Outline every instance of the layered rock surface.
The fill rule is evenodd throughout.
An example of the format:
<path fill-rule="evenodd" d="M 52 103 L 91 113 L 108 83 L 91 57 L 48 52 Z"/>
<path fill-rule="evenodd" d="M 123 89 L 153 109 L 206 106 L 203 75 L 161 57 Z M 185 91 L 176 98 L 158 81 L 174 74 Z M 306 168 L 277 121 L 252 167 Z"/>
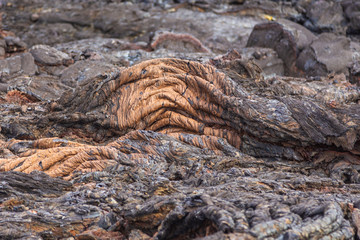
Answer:
<path fill-rule="evenodd" d="M 358 239 L 360 226 L 360 92 L 357 84 L 357 40 L 324 33 L 327 30 L 343 34 L 340 21 L 354 29 L 357 26 L 346 18 L 354 15 L 346 8 L 353 3 L 350 0 L 338 5 L 327 1 L 299 2 L 292 5 L 270 1 L 164 1 L 160 3 L 87 1 L 73 5 L 73 1 L 58 2 L 24 1 L 3 2 L 7 15 L 3 20 L 4 58 L 0 61 L 0 239 Z M 323 10 L 310 8 L 324 2 L 345 17 L 317 18 Z M 47 32 L 63 30 L 61 37 L 51 37 Z M 294 22 L 279 18 L 293 19 L 316 32 L 315 34 Z M 345 59 L 340 65 L 331 57 Z M 271 41 L 261 41 L 267 35 Z"/>

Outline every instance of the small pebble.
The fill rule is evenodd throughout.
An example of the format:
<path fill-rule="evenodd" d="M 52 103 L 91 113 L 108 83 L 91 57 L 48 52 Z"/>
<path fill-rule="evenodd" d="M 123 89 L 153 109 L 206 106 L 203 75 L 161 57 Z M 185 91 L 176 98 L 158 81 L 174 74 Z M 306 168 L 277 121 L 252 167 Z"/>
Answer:
<path fill-rule="evenodd" d="M 30 20 L 34 22 L 38 20 L 40 16 L 38 15 L 40 14 L 35 13 L 31 15 Z"/>

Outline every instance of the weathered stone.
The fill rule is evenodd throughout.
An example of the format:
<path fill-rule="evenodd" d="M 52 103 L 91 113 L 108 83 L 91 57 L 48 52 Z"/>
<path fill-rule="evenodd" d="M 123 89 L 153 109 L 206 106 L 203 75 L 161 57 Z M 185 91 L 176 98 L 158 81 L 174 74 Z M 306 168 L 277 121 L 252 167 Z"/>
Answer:
<path fill-rule="evenodd" d="M 306 11 L 306 15 L 308 19 L 304 24 L 307 28 L 313 31 L 318 32 L 328 32 L 345 33 L 343 26 L 345 23 L 345 19 L 343 15 L 343 10 L 340 1 L 319 0 L 317 1 L 300 1 L 300 5 L 302 2 Z"/>
<path fill-rule="evenodd" d="M 65 65 L 69 65 L 73 63 L 73 62 L 72 58 L 65 53 L 58 50 L 52 47 L 45 45 L 36 45 L 31 48 L 30 47 L 30 52 L 38 64 L 52 66 Z"/>
<path fill-rule="evenodd" d="M 359 62 L 355 62 L 351 67 L 349 71 L 349 75 L 350 83 L 357 84 L 359 87 L 360 85 L 360 64 Z"/>
<path fill-rule="evenodd" d="M 356 34 L 359 33 L 360 29 L 360 4 L 358 1 L 350 0 L 343 0 L 341 3 L 346 17 L 350 23 L 347 32 Z"/>
<path fill-rule="evenodd" d="M 37 21 L 41 22 L 50 23 L 68 23 L 76 25 L 85 26 L 90 26 L 92 21 L 93 17 L 91 17 L 91 12 L 84 10 L 83 9 L 83 13 L 80 9 L 75 15 L 74 13 L 70 11 L 58 12 L 42 12 L 38 17 Z"/>
<path fill-rule="evenodd" d="M 0 60 L 3 59 L 3 58 L 5 54 L 5 49 L 0 47 Z"/>
<path fill-rule="evenodd" d="M 38 76 L 22 76 L 13 78 L 7 82 L 8 86 L 8 90 L 17 90 L 22 92 L 40 101 L 45 101 L 56 100 L 61 97 L 61 96 L 65 91 L 70 90 L 70 87 L 66 85 L 61 83 L 58 77 L 54 76 L 44 75 L 40 75 Z"/>
<path fill-rule="evenodd" d="M 246 59 L 254 59 L 254 62 L 259 65 L 259 66 L 262 70 L 262 73 L 266 76 L 276 75 L 283 76 L 284 74 L 284 62 L 279 57 L 277 53 L 274 49 L 268 48 L 263 48 L 256 47 L 252 48 L 244 48 L 240 50 L 239 50 L 243 59 L 246 61 Z"/>
<path fill-rule="evenodd" d="M 92 226 L 87 230 L 81 233 L 76 235 L 76 240 L 118 240 L 122 240 L 126 237 L 123 235 L 119 232 L 109 232 L 101 228 L 94 226 Z"/>
<path fill-rule="evenodd" d="M 114 3 L 110 6 L 102 2 L 83 3 L 77 9 L 70 5 L 53 3 L 54 4 L 47 4 L 52 6 L 52 10 L 48 11 L 41 6 L 43 5 L 37 3 L 38 9 L 43 9 L 43 11 L 38 11 L 39 18 L 35 23 L 30 20 L 29 10 L 35 7 L 35 4 L 31 6 L 26 5 L 22 10 L 13 8 L 6 9 L 17 14 L 15 18 L 17 23 L 21 22 L 24 25 L 31 25 L 31 30 L 28 28 L 22 28 L 10 19 L 6 19 L 6 23 L 10 26 L 11 29 L 16 29 L 16 35 L 21 35 L 23 40 L 30 45 L 42 44 L 53 45 L 57 43 L 68 42 L 78 39 L 101 37 L 110 37 L 119 38 L 133 42 L 148 42 L 156 31 L 168 31 L 185 34 L 189 34 L 198 39 L 211 50 L 219 53 L 223 53 L 227 52 L 229 48 L 235 48 L 244 46 L 251 31 L 253 26 L 260 22 L 266 21 L 263 17 L 253 16 L 254 17 L 238 16 L 233 16 L 230 14 L 218 15 L 211 11 L 201 12 L 191 10 L 196 4 L 185 2 L 174 8 L 160 7 L 166 3 L 143 3 L 140 9 L 137 4 L 119 3 Z M 262 8 L 271 9 L 271 2 L 269 1 L 266 8 L 264 4 L 254 4 L 254 6 L 248 6 L 238 12 L 248 11 L 252 14 L 251 8 L 256 9 L 260 9 L 259 14 L 263 12 Z M 219 4 L 211 5 L 215 7 Z"/>
<path fill-rule="evenodd" d="M 22 39 L 30 46 L 41 44 L 52 46 L 57 43 L 73 41 L 74 37 L 83 38 L 91 37 L 95 35 L 91 32 L 85 30 L 81 31 L 77 30 L 75 27 L 68 23 L 49 23 L 37 22 L 32 25 L 32 30 L 26 30 L 20 33 L 22 35 Z"/>
<path fill-rule="evenodd" d="M 350 40 L 346 38 L 341 36 L 337 36 L 331 33 L 323 33 L 315 40 L 303 51 L 301 52 L 297 61 L 297 67 L 305 72 L 306 75 L 311 76 L 324 76 L 331 72 L 340 73 L 344 73 L 348 74 L 348 68 L 350 68 L 353 62 L 353 53 L 350 49 Z"/>
<path fill-rule="evenodd" d="M 34 62 L 34 59 L 30 53 L 24 53 L 19 55 L 18 55 L 1 60 L 0 61 L 0 78 L 3 82 L 10 78 L 15 77 L 21 75 L 34 75 L 37 71 L 37 67 Z"/>
<path fill-rule="evenodd" d="M 5 48 L 6 47 L 6 43 L 5 39 L 0 39 L 0 46 L 1 48 Z"/>
<path fill-rule="evenodd" d="M 8 84 L 2 83 L 0 83 L 0 92 L 6 92 L 8 87 Z"/>
<path fill-rule="evenodd" d="M 360 234 L 360 210 L 359 208 L 355 208 L 352 213 L 352 219 L 354 223 L 354 224 L 356 227 L 358 237 Z"/>
<path fill-rule="evenodd" d="M 6 44 L 6 43 L 4 39 L 0 39 L 0 60 L 4 58 L 6 51 L 5 52 Z"/>
<path fill-rule="evenodd" d="M 154 51 L 144 42 L 133 43 L 117 39 L 109 38 L 97 38 L 95 39 L 87 39 L 60 44 L 56 45 L 56 48 L 69 54 L 76 60 L 100 60 L 103 62 L 110 63 L 119 66 L 130 66 L 145 60 L 170 57 L 179 57 L 185 59 L 196 59 L 201 62 L 205 62 L 217 55 L 213 53 L 193 52 L 172 51 L 164 48 Z"/>
<path fill-rule="evenodd" d="M 40 196 L 44 196 L 48 194 L 54 194 L 58 196 L 62 194 L 64 190 L 68 190 L 71 189 L 72 184 L 64 180 L 51 178 L 47 175 L 42 172 L 35 171 L 31 174 L 26 174 L 18 172 L 1 172 L 0 177 L 1 183 L 3 187 L 2 197 L 6 196 L 10 196 L 14 197 L 17 195 L 25 195 L 31 193 Z"/>
<path fill-rule="evenodd" d="M 275 50 L 280 58 L 283 60 L 285 67 L 285 75 L 291 75 L 296 76 L 301 75 L 298 70 L 296 66 L 296 61 L 298 54 L 316 38 L 313 34 L 303 27 L 295 23 L 285 20 L 280 20 L 277 22 L 265 23 L 259 24 L 254 27 L 253 31 L 249 37 L 247 44 L 247 47 L 260 47 L 271 48 Z"/>
<path fill-rule="evenodd" d="M 146 55 L 148 53 L 141 49 L 148 49 L 148 44 L 144 42 L 132 43 L 130 42 L 112 38 L 96 38 L 92 39 L 87 39 L 69 42 L 56 45 L 55 47 L 60 50 L 67 53 L 73 57 L 76 61 L 89 59 L 90 60 L 102 60 L 103 62 L 110 63 L 115 65 L 124 66 L 128 66 L 130 63 L 133 64 L 141 59 L 140 56 Z"/>
<path fill-rule="evenodd" d="M 135 229 L 131 231 L 129 235 L 129 240 L 148 240 L 151 238 L 146 234 L 137 229 Z"/>
<path fill-rule="evenodd" d="M 17 37 L 8 36 L 4 38 L 5 42 L 6 42 L 6 46 L 5 51 L 10 53 L 15 52 L 19 52 L 23 51 L 27 48 L 27 44 L 21 40 Z"/>
<path fill-rule="evenodd" d="M 1 133 L 5 135 L 5 136 L 9 138 L 24 139 L 34 139 L 34 137 L 30 131 L 25 126 L 15 123 L 11 123 L 9 124 L 5 124 L 1 125 Z"/>
<path fill-rule="evenodd" d="M 97 77 L 103 78 L 107 78 L 109 76 L 115 76 L 119 72 L 119 68 L 111 64 L 105 63 L 101 61 L 83 60 L 85 61 L 79 61 L 72 65 L 68 67 L 61 72 L 60 81 L 64 84 L 71 87 L 75 87 L 79 85 L 83 85 L 93 79 Z"/>
<path fill-rule="evenodd" d="M 57 50 L 67 53 L 77 63 L 69 66 L 39 64 L 39 75 L 10 77 L 0 84 L 0 162 L 2 170 L 24 171 L 31 174 L 10 171 L 0 173 L 0 239 L 7 239 L 197 239 L 353 239 L 357 237 L 360 182 L 359 104 L 360 88 L 348 82 L 344 73 L 328 73 L 324 65 L 335 66 L 322 58 L 325 76 L 306 78 L 271 76 L 271 69 L 281 72 L 279 54 L 270 48 L 243 48 L 255 22 L 281 21 L 282 16 L 303 23 L 308 19 L 299 2 L 261 0 L 251 1 L 223 1 L 215 0 L 193 1 L 99 1 L 95 0 L 35 1 L 12 0 L 1 3 L 3 27 L 12 31 L 30 46 L 36 43 L 59 43 Z M 293 31 L 282 23 L 279 31 L 295 39 L 296 57 L 315 40 L 298 29 Z M 359 48 L 354 34 L 349 48 L 355 64 L 350 66 L 349 72 L 353 83 L 358 75 Z M 160 42 L 152 48 L 154 32 L 182 33 L 181 40 Z M 188 40 L 191 34 L 211 51 L 207 53 L 198 52 L 200 43 Z M 258 65 L 265 67 L 270 64 L 265 79 Z M 0 36 L 15 36 L 11 32 L 0 30 Z M 93 38 L 110 36 L 124 37 L 120 39 Z M 286 50 L 286 38 L 280 45 Z M 20 53 L 12 52 L 3 57 L 8 57 Z M 316 0 L 303 2 L 314 4 Z M 56 177 L 72 180 L 67 182 Z"/>
<path fill-rule="evenodd" d="M 105 78 L 99 77 L 93 78 L 79 84 L 73 94 L 64 94 L 59 102 L 66 111 L 62 114 L 51 115 L 49 120 L 61 123 L 80 124 L 85 131 L 84 123 L 94 124 L 98 127 L 105 128 L 107 132 L 95 131 L 100 135 L 105 133 L 104 137 L 110 133 L 123 135 L 129 133 L 118 141 L 102 147 L 81 145 L 77 148 L 69 148 L 62 151 L 71 152 L 71 159 L 52 152 L 53 140 L 43 140 L 47 149 L 43 154 L 55 155 L 51 159 L 58 158 L 56 168 L 53 161 L 46 166 L 47 172 L 53 176 L 71 176 L 73 169 L 78 168 L 87 171 L 91 169 L 101 170 L 113 162 L 118 159 L 116 149 L 120 149 L 127 138 L 141 139 L 145 132 L 131 132 L 135 129 L 157 131 L 168 134 L 194 145 L 210 148 L 216 152 L 225 151 L 222 145 L 217 145 L 221 138 L 226 139 L 230 144 L 248 154 L 258 157 L 265 157 L 270 159 L 285 158 L 296 160 L 304 160 L 308 157 L 303 155 L 301 148 L 297 149 L 297 139 L 301 139 L 301 146 L 317 149 L 313 159 L 320 162 L 331 159 L 328 155 L 332 152 L 319 146 L 326 145 L 330 148 L 336 146 L 348 151 L 355 149 L 357 134 L 353 124 L 360 121 L 358 115 L 352 115 L 356 108 L 346 108 L 342 114 L 328 107 L 326 100 L 322 103 L 289 97 L 285 93 L 295 93 L 290 89 L 277 93 L 285 94 L 278 100 L 269 100 L 256 94 L 252 88 L 267 84 L 260 76 L 258 66 L 233 59 L 229 56 L 212 61 L 218 70 L 212 66 L 178 59 L 159 59 L 147 61 L 120 71 Z M 3 162 L 3 170 L 14 170 L 30 172 L 43 169 L 36 162 L 40 160 L 35 154 L 28 157 L 15 160 L 6 158 Z M 311 92 L 307 95 L 307 91 L 304 87 L 298 96 L 311 97 Z M 200 134 L 200 137 L 187 137 L 181 132 Z M 89 161 L 88 154 L 100 157 L 94 162 Z M 275 123 L 281 124 L 281 132 L 276 125 L 267 124 L 275 119 Z M 240 88 L 239 84 L 249 89 L 253 95 Z M 222 108 L 221 101 L 225 101 L 228 111 Z M 247 121 L 255 123 L 243 125 L 238 123 Z M 357 175 L 354 171 L 353 181 L 357 181 Z M 281 145 L 286 138 L 287 146 Z M 358 159 L 355 152 L 351 158 Z M 211 100 L 214 103 L 201 105 Z M 248 110 L 252 112 L 251 116 L 247 115 Z M 73 162 L 74 166 L 70 166 L 68 162 Z M 130 162 L 124 155 L 125 159 L 124 162 Z M 270 93 L 275 91 L 269 88 Z M 21 163 L 20 168 L 15 166 Z M 201 95 L 195 92 L 201 91 Z M 306 113 L 307 119 L 303 118 Z M 330 95 L 331 91 L 325 93 Z M 337 158 L 335 153 L 333 158 Z M 163 90 L 159 90 L 163 86 Z"/>

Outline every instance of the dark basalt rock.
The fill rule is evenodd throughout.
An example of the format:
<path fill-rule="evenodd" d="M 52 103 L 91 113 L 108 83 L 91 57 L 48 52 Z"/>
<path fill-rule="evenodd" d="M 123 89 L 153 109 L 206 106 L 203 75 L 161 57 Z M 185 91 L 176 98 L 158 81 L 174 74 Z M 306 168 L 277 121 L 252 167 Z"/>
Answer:
<path fill-rule="evenodd" d="M 306 48 L 301 52 L 298 58 L 297 62 L 297 66 L 299 69 L 303 69 L 308 76 L 324 76 L 327 74 L 332 72 L 337 73 L 344 73 L 348 74 L 348 69 L 352 65 L 353 59 L 353 53 L 350 48 L 350 40 L 345 37 L 341 36 L 337 36 L 333 34 L 329 33 L 323 33 Z"/>
<path fill-rule="evenodd" d="M 312 33 L 300 25 L 286 20 L 281 20 L 277 22 L 265 23 L 259 24 L 254 27 L 253 31 L 250 35 L 247 43 L 247 47 L 260 47 L 271 48 L 275 50 L 280 58 L 283 60 L 285 68 L 285 74 L 288 75 L 297 76 L 302 75 L 298 68 L 296 66 L 296 62 L 298 54 L 316 38 Z"/>
<path fill-rule="evenodd" d="M 305 10 L 305 14 L 307 18 L 303 25 L 312 31 L 320 33 L 324 32 L 345 33 L 346 29 L 344 27 L 346 23 L 341 2 L 341 1 L 320 0 L 316 1 L 299 1 L 297 4 L 301 5 Z"/>
<path fill-rule="evenodd" d="M 358 62 L 357 62 L 353 64 L 349 70 L 350 76 L 349 75 L 350 79 L 350 83 L 357 84 L 359 87 L 360 85 L 360 63 Z"/>
<path fill-rule="evenodd" d="M 349 22 L 349 26 L 347 30 L 348 33 L 352 33 L 356 34 L 360 32 L 360 6 L 359 2 L 352 0 L 343 0 L 341 3 L 344 13 L 346 17 Z"/>
<path fill-rule="evenodd" d="M 240 54 L 241 52 L 241 57 L 244 59 L 250 60 L 251 59 L 262 69 L 262 73 L 266 76 L 275 75 L 284 75 L 284 64 L 283 60 L 279 58 L 277 52 L 270 48 L 263 48 L 256 47 L 252 48 L 247 48 L 239 49 Z"/>
<path fill-rule="evenodd" d="M 97 77 L 107 78 L 107 76 L 114 76 L 119 73 L 119 68 L 111 64 L 105 63 L 99 60 L 82 60 L 84 61 L 79 61 L 63 70 L 60 75 L 60 81 L 64 84 L 71 87 L 81 86 L 87 84 L 91 80 Z"/>
<path fill-rule="evenodd" d="M 1 173 L 0 178 L 1 183 L 2 187 L 2 193 L 0 194 L 6 194 L 6 197 L 19 195 L 18 196 L 29 194 L 34 194 L 35 196 L 44 197 L 47 195 L 55 195 L 59 196 L 63 194 L 64 191 L 68 191 L 72 188 L 72 184 L 66 181 L 60 179 L 52 178 L 42 172 L 35 171 L 30 174 L 26 174 L 19 172 L 5 172 Z M 4 199 L 4 195 L 0 196 Z"/>
<path fill-rule="evenodd" d="M 356 1 L 341 1 L 347 23 L 339 19 L 339 2 L 321 1 L 221 1 L 215 0 L 193 1 L 125 1 L 67 0 L 61 1 L 0 1 L 0 73 L 0 239 L 60 239 L 64 240 L 165 239 L 357 239 L 360 233 L 360 167 L 360 107 L 358 43 L 356 39 Z M 292 19 L 307 26 L 309 22 L 317 32 L 330 31 L 340 34 L 324 33 L 316 35 L 299 25 L 283 18 Z M 347 26 L 352 36 L 343 36 Z M 332 12 L 334 18 L 321 14 Z M 320 9 L 320 3 L 331 8 Z M 252 47 L 244 48 L 247 41 Z"/>
<path fill-rule="evenodd" d="M 16 205 L 17 218 L 30 217 L 32 222 L 50 222 L 39 232 L 34 228 L 30 234 L 36 236 L 55 228 L 57 237 L 77 236 L 81 238 L 89 238 L 106 229 L 118 238 L 128 237 L 136 231 L 142 237 L 151 236 L 157 239 L 206 237 L 220 231 L 228 237 L 263 238 L 267 237 L 304 238 L 327 236 L 350 238 L 354 236 L 354 228 L 345 216 L 359 194 L 357 183 L 360 179 L 356 165 L 359 161 L 357 136 L 359 119 L 357 105 L 333 109 L 318 100 L 309 101 L 305 86 L 296 96 L 289 96 L 289 92 L 295 93 L 296 86 L 289 82 L 287 91 L 279 92 L 277 100 L 264 97 L 276 91 L 276 81 L 271 84 L 262 78 L 258 68 L 254 63 L 242 61 L 240 54 L 234 51 L 224 56 L 210 60 L 213 65 L 205 65 L 192 61 L 176 59 L 153 59 L 121 70 L 116 74 L 103 78 L 98 76 L 78 85 L 72 94 L 65 93 L 58 103 L 62 106 L 57 114 L 43 115 L 43 125 L 38 123 L 31 127 L 39 140 L 13 140 L 3 144 L 5 158 L 0 159 L 2 170 L 14 170 L 30 173 L 36 170 L 43 171 L 51 176 L 72 179 L 75 189 L 63 195 L 47 200 L 47 207 L 43 211 L 30 203 L 14 202 L 8 194 L 6 206 Z M 109 142 L 104 145 L 80 143 L 59 138 L 41 138 L 49 125 L 54 127 L 53 134 L 69 136 L 70 131 L 80 139 L 84 137 L 91 138 L 94 132 Z M 58 214 L 51 216 L 44 213 L 35 219 L 32 215 L 24 214 L 29 207 L 38 214 L 60 203 L 60 210 L 70 216 L 64 223 Z M 330 84 L 323 95 L 324 99 L 332 92 Z M 227 106 L 227 110 L 212 107 L 216 103 Z M 152 95 L 160 104 L 149 102 Z M 87 219 L 81 226 L 76 223 L 80 219 Z M 68 229 L 74 225 L 78 228 L 69 233 Z M 173 100 L 181 97 L 177 104 L 172 106 Z M 163 109 L 173 112 L 168 117 Z M 5 211 L 2 216 L 6 219 L 9 213 Z M 217 117 L 217 111 L 221 111 L 221 118 Z M 61 223 L 62 231 L 55 227 Z M 99 228 L 89 227 L 95 223 Z M 186 80 L 187 88 L 181 84 Z M 212 99 L 203 101 L 199 97 Z M 145 108 L 149 112 L 143 116 Z M 117 135 L 121 137 L 111 141 Z M 150 119 L 161 119 L 154 122 Z"/>
<path fill-rule="evenodd" d="M 348 75 L 348 69 L 359 59 L 356 53 L 359 49 L 358 45 L 347 38 L 343 36 L 338 36 L 332 33 L 324 33 L 316 36 L 301 26 L 291 22 L 282 20 L 275 23 L 265 23 L 256 25 L 248 40 L 247 46 L 264 47 L 271 48 L 275 50 L 284 63 L 285 69 L 285 75 L 294 76 L 325 76 L 330 73 L 343 73 Z"/>

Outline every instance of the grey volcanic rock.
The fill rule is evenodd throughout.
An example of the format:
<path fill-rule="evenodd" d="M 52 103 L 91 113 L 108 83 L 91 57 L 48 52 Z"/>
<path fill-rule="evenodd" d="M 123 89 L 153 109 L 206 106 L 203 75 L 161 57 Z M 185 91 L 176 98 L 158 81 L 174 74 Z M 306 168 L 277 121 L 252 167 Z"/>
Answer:
<path fill-rule="evenodd" d="M 81 85 L 86 83 L 90 80 L 96 77 L 102 77 L 106 78 L 108 73 L 110 77 L 119 72 L 119 68 L 114 65 L 97 60 L 98 61 L 88 60 L 83 60 L 78 62 L 68 67 L 61 72 L 60 81 L 64 84 L 71 87 L 76 87 L 77 85 Z"/>
<path fill-rule="evenodd" d="M 351 83 L 356 84 L 359 86 L 360 86 L 360 62 L 358 61 L 354 63 L 351 67 L 349 71 L 349 75 L 350 81 Z"/>
<path fill-rule="evenodd" d="M 357 239 L 360 232 L 360 46 L 356 35 L 359 31 L 359 3 L 354 0 L 333 1 L 207 0 L 124 1 L 120 0 L 70 0 L 56 1 L 34 0 L 0 1 L 0 239 L 123 240 L 158 239 Z"/>
<path fill-rule="evenodd" d="M 0 59 L 4 57 L 5 55 L 5 53 L 6 43 L 4 39 L 0 39 Z"/>
<path fill-rule="evenodd" d="M 247 47 L 262 47 L 271 48 L 275 50 L 280 58 L 283 60 L 285 69 L 284 74 L 290 76 L 324 76 L 332 72 L 337 74 L 342 73 L 349 75 L 349 68 L 357 61 L 359 61 L 359 45 L 344 36 L 338 36 L 332 33 L 322 33 L 318 37 L 300 25 L 286 20 L 280 20 L 275 23 L 263 23 L 255 26 L 248 40 Z"/>
<path fill-rule="evenodd" d="M 344 0 L 341 2 L 344 12 L 344 13 L 349 22 L 349 28 L 346 30 L 350 33 L 354 33 L 356 34 L 360 32 L 360 2 L 355 0 Z"/>
<path fill-rule="evenodd" d="M 319 0 L 317 1 L 299 1 L 298 4 L 303 5 L 306 11 L 306 17 L 309 19 L 303 24 L 308 28 L 313 31 L 320 32 L 328 32 L 345 33 L 345 28 L 343 27 L 345 24 L 345 19 L 340 1 L 324 0 Z"/>
<path fill-rule="evenodd" d="M 18 55 L 2 60 L 0 60 L 0 81 L 4 82 L 13 77 L 15 77 L 21 75 L 34 75 L 37 71 L 37 67 L 34 62 L 34 59 L 30 53 L 24 53 L 19 55 Z"/>
<path fill-rule="evenodd" d="M 27 44 L 19 38 L 18 37 L 6 36 L 4 39 L 6 44 L 5 49 L 5 51 L 9 53 L 22 51 L 26 49 L 27 48 Z"/>
<path fill-rule="evenodd" d="M 249 38 L 247 43 L 247 47 L 260 47 L 271 48 L 275 50 L 280 58 L 283 60 L 285 67 L 285 75 L 301 75 L 296 67 L 296 61 L 298 54 L 316 38 L 311 32 L 302 26 L 293 22 L 286 20 L 279 20 L 279 22 L 262 23 L 255 26 Z"/>
<path fill-rule="evenodd" d="M 30 52 L 33 56 L 36 62 L 42 65 L 56 66 L 61 65 L 69 65 L 72 63 L 72 59 L 69 55 L 54 48 L 46 45 L 34 45 L 30 50 Z"/>
<path fill-rule="evenodd" d="M 194 5 L 189 2 L 174 8 L 155 3 L 131 4 L 127 2 L 114 2 L 110 4 L 100 1 L 95 3 L 91 2 L 83 3 L 74 8 L 71 3 L 53 4 L 47 3 L 43 6 L 39 3 L 32 5 L 21 4 L 22 9 L 15 4 L 6 6 L 6 11 L 15 13 L 13 19 L 5 18 L 5 23 L 12 29 L 30 46 L 38 44 L 52 45 L 82 39 L 99 37 L 108 38 L 118 38 L 132 42 L 148 42 L 156 31 L 169 31 L 181 34 L 189 34 L 200 40 L 206 47 L 218 53 L 224 53 L 230 48 L 241 47 L 245 45 L 253 26 L 258 23 L 266 21 L 264 18 L 255 16 L 245 16 L 219 15 L 210 11 L 195 11 L 191 9 Z M 36 4 L 39 8 L 37 21 L 33 22 L 29 13 Z M 255 4 L 252 9 L 262 8 L 260 4 Z M 244 8 L 251 13 L 251 9 Z M 31 28 L 20 27 L 25 25 Z M 43 8 L 48 5 L 50 9 Z M 245 11 L 239 9 L 235 11 Z"/>
<path fill-rule="evenodd" d="M 280 59 L 276 51 L 270 48 L 264 48 L 256 47 L 252 48 L 250 47 L 248 48 L 244 48 L 240 50 L 239 51 L 244 59 L 254 59 L 255 63 L 257 63 L 262 70 L 262 72 L 265 76 L 276 75 L 280 75 L 280 76 L 284 75 L 284 63 L 282 59 Z"/>
<path fill-rule="evenodd" d="M 342 72 L 345 69 L 351 65 L 352 59 L 352 52 L 350 49 L 350 40 L 343 36 L 337 36 L 333 34 L 329 33 L 323 33 L 311 44 L 311 48 L 314 50 L 316 55 L 319 62 L 327 66 L 328 71 L 332 71 L 338 73 Z"/>
<path fill-rule="evenodd" d="M 55 76 L 42 74 L 38 76 L 21 76 L 14 78 L 7 82 L 8 86 L 9 86 L 9 90 L 17 90 L 32 96 L 37 99 L 42 101 L 46 101 L 55 100 L 61 97 L 61 96 L 66 90 L 70 90 L 71 88 L 60 81 L 59 77 Z"/>
<path fill-rule="evenodd" d="M 315 40 L 300 54 L 298 58 L 297 63 L 298 68 L 303 69 L 307 76 L 323 76 L 330 72 L 339 73 L 343 73 L 348 74 L 348 68 L 350 68 L 353 62 L 353 53 L 350 48 L 350 40 L 345 37 L 341 36 L 337 36 L 331 33 L 323 33 Z"/>
<path fill-rule="evenodd" d="M 74 60 L 67 54 L 47 45 L 35 45 L 30 49 L 30 53 L 34 56 L 35 61 L 39 67 L 39 72 L 41 73 L 59 76 L 62 70 L 73 63 L 74 63 Z"/>

